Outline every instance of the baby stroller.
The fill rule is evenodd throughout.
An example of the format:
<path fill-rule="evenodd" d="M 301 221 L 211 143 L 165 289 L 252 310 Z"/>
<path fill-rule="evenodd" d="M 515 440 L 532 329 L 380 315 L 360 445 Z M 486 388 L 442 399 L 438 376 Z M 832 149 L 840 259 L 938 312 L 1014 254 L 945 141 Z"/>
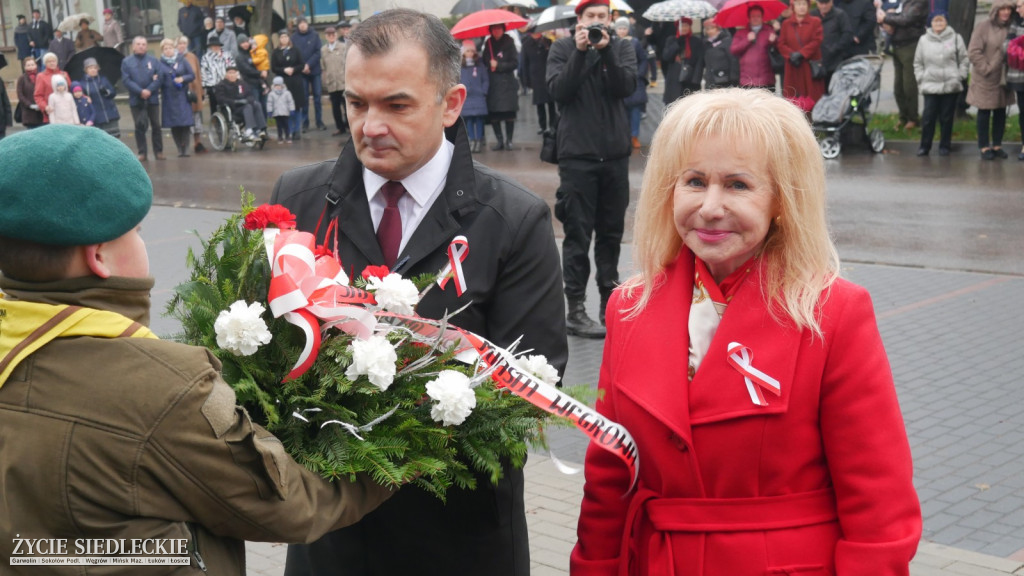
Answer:
<path fill-rule="evenodd" d="M 840 154 L 843 130 L 852 124 L 858 126 L 863 132 L 864 140 L 870 143 L 871 149 L 877 153 L 883 151 L 885 144 L 884 135 L 880 129 L 866 130 L 872 114 L 870 109 L 873 92 L 876 100 L 879 96 L 881 71 L 884 60 L 881 56 L 865 55 L 850 58 L 842 62 L 835 71 L 831 79 L 828 93 L 819 100 L 812 109 L 812 127 L 816 134 L 823 136 L 818 142 L 824 159 L 834 159 Z M 855 117 L 860 117 L 860 122 L 853 122 Z"/>

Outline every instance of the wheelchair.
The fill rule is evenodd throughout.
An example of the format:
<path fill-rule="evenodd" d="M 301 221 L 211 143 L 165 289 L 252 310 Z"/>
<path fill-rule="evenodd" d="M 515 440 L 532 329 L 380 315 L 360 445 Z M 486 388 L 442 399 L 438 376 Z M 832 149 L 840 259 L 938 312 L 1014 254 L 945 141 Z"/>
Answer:
<path fill-rule="evenodd" d="M 266 142 L 266 138 L 257 133 L 246 137 L 244 121 L 240 118 L 235 120 L 230 105 L 219 105 L 217 111 L 212 115 L 208 131 L 208 135 L 211 146 L 219 152 L 229 148 L 234 152 L 241 145 L 262 150 Z"/>

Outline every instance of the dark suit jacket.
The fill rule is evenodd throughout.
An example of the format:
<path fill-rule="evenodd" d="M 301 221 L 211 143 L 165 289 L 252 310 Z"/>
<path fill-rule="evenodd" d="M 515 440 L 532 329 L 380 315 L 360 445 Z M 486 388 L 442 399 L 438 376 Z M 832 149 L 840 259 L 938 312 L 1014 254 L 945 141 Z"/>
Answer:
<path fill-rule="evenodd" d="M 544 354 L 563 373 L 567 357 L 562 275 L 547 204 L 507 177 L 473 162 L 461 121 L 445 133 L 456 144 L 445 187 L 397 259 L 396 270 L 406 276 L 439 271 L 447 261 L 447 247 L 456 234 L 467 236 L 470 251 L 463 264 L 468 290 L 458 298 L 451 282 L 443 292 L 436 287 L 422 299 L 417 312 L 432 319 L 471 303 L 452 323 L 506 347 L 522 335 L 520 349 Z M 407 487 L 355 526 L 332 533 L 308 547 L 291 546 L 286 574 L 391 575 L 395 574 L 527 576 L 530 570 L 522 470 L 508 469 L 497 487 L 480 477 L 477 491 L 449 490 L 447 506 L 416 487 Z M 284 205 L 298 215 L 298 229 L 317 232 L 318 242 L 323 242 L 329 222 L 337 218 L 338 254 L 349 277 L 358 276 L 366 265 L 384 262 L 374 231 L 362 179 L 362 167 L 350 141 L 338 159 L 292 170 L 280 177 L 270 201 Z"/>
<path fill-rule="evenodd" d="M 38 28 L 34 26 L 34 22 L 30 20 L 28 23 L 29 29 L 29 37 L 35 44 L 35 48 L 43 50 L 48 49 L 49 42 L 53 37 L 53 29 L 50 23 L 41 19 L 38 24 Z"/>

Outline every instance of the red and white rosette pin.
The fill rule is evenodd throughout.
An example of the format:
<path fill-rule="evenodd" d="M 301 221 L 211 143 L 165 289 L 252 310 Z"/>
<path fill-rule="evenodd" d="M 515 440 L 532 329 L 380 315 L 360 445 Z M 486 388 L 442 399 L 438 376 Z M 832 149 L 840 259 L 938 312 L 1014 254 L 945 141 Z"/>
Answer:
<path fill-rule="evenodd" d="M 779 381 L 752 366 L 753 354 L 750 348 L 736 342 L 731 342 L 728 346 L 727 362 L 743 375 L 746 386 L 751 399 L 755 405 L 764 406 L 769 405 L 763 394 L 762 389 L 766 390 L 777 396 L 781 396 L 781 386 Z"/>
<path fill-rule="evenodd" d="M 457 296 L 462 296 L 467 289 L 467 286 L 462 266 L 462 263 L 468 255 L 468 241 L 465 236 L 459 235 L 454 238 L 449 245 L 448 252 L 449 262 L 441 272 L 437 281 L 438 286 L 443 290 L 449 279 L 454 279 Z"/>

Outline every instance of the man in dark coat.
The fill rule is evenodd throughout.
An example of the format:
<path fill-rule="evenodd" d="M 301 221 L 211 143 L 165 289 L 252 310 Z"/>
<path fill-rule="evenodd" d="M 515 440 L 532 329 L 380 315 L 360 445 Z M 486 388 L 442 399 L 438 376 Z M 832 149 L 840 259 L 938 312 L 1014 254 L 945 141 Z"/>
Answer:
<path fill-rule="evenodd" d="M 29 42 L 33 52 L 33 56 L 38 60 L 47 51 L 50 42 L 53 36 L 53 29 L 49 22 L 41 19 L 41 12 L 37 9 L 32 9 L 32 21 L 29 25 Z"/>
<path fill-rule="evenodd" d="M 189 41 L 189 50 L 197 55 L 201 55 L 203 46 L 202 38 L 206 32 L 203 25 L 204 15 L 201 8 L 194 5 L 192 0 L 184 0 L 184 6 L 179 9 L 178 14 L 177 26 L 182 35 L 188 37 Z"/>
<path fill-rule="evenodd" d="M 306 95 L 300 101 L 296 99 L 296 106 L 302 110 L 302 126 L 303 132 L 307 132 L 309 125 L 309 99 L 312 98 L 317 130 L 326 130 L 326 126 L 323 121 L 322 104 L 322 68 L 320 63 L 322 43 L 316 30 L 312 29 L 305 18 L 299 18 L 296 31 L 290 38 L 295 48 L 299 51 L 303 64 L 301 75 Z"/>
<path fill-rule="evenodd" d="M 438 272 L 448 261 L 447 248 L 456 235 L 468 238 L 469 254 L 462 263 L 467 291 L 459 297 L 450 283 L 444 291 L 435 286 L 418 304 L 418 314 L 433 319 L 466 306 L 451 322 L 505 347 L 522 336 L 521 349 L 545 355 L 560 372 L 568 359 L 558 255 L 547 204 L 508 178 L 472 161 L 464 125 L 458 120 L 466 93 L 460 81 L 459 46 L 439 18 L 407 9 L 393 9 L 376 14 L 356 27 L 350 36 L 346 65 L 346 93 L 352 137 L 338 159 L 291 170 L 278 179 L 271 200 L 295 212 L 299 229 L 316 233 L 317 240 L 337 249 L 343 269 L 357 277 L 365 266 L 382 264 L 405 276 Z M 530 568 L 522 470 L 507 467 L 497 486 L 478 476 L 476 490 L 449 489 L 446 504 L 415 486 L 405 487 L 385 505 L 353 527 L 331 533 L 312 545 L 289 547 L 286 576 L 329 575 L 528 576 Z"/>
<path fill-rule="evenodd" d="M 144 36 L 136 36 L 132 42 L 132 54 L 124 58 L 121 64 L 122 82 L 129 93 L 129 103 L 133 119 L 139 161 L 146 161 L 147 155 L 146 133 L 152 126 L 152 145 L 157 160 L 165 159 L 163 152 L 161 120 L 159 104 L 159 78 L 160 62 L 147 52 L 148 42 Z"/>
<path fill-rule="evenodd" d="M 70 59 L 76 52 L 74 43 L 71 39 L 66 37 L 60 29 L 54 31 L 54 38 L 49 42 L 48 51 L 54 53 L 58 58 L 58 68 L 63 70 Z"/>
<path fill-rule="evenodd" d="M 557 126 L 557 115 L 555 103 L 547 89 L 546 80 L 547 60 L 552 42 L 540 33 L 535 32 L 522 37 L 522 59 L 523 65 L 520 73 L 525 86 L 533 91 L 532 102 L 536 107 L 540 132 L 547 131 L 549 118 L 551 127 Z"/>
<path fill-rule="evenodd" d="M 583 0 L 575 7 L 579 19 L 574 36 L 557 40 L 550 50 L 547 74 L 548 89 L 560 107 L 557 142 L 560 185 L 556 195 L 555 214 L 564 225 L 563 258 L 563 275 L 568 306 L 567 330 L 570 334 L 591 338 L 603 338 L 606 330 L 588 316 L 584 307 L 586 286 L 590 273 L 589 248 L 594 237 L 596 277 L 601 299 L 600 320 L 604 317 L 605 303 L 619 281 L 618 264 L 626 209 L 629 201 L 628 158 L 631 152 L 630 129 L 624 99 L 633 94 L 638 80 L 636 57 L 631 43 L 609 34 L 609 0 Z M 602 24 L 600 41 L 590 44 L 588 26 Z"/>
<path fill-rule="evenodd" d="M 846 57 L 853 45 L 853 29 L 847 14 L 841 9 L 834 6 L 833 0 L 818 0 L 816 9 L 811 11 L 811 15 L 819 17 L 822 21 L 823 31 L 823 40 L 821 46 L 822 62 L 826 70 L 825 85 L 827 91 L 832 76 L 837 67 Z"/>
<path fill-rule="evenodd" d="M 32 47 L 30 43 L 30 34 L 26 16 L 18 14 L 17 17 L 17 24 L 14 30 L 14 41 L 17 51 L 17 59 L 21 64 L 28 56 L 32 55 Z"/>
<path fill-rule="evenodd" d="M 852 29 L 853 36 L 851 40 L 851 44 L 846 56 L 862 55 L 876 52 L 875 35 L 877 24 L 875 13 L 875 8 L 871 0 L 839 0 L 836 6 L 846 13 Z"/>

